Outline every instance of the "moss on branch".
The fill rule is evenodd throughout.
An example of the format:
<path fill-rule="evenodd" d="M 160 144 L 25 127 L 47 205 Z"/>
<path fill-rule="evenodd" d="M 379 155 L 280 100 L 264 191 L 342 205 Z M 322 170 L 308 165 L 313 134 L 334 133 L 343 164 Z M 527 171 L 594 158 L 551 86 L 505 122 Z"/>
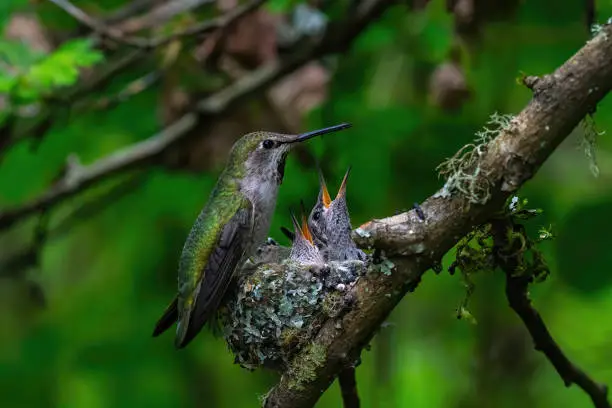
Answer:
<path fill-rule="evenodd" d="M 354 306 L 344 315 L 323 324 L 312 342 L 326 349 L 325 361 L 316 367 L 314 378 L 302 383 L 303 388 L 298 391 L 291 387 L 292 372 L 285 371 L 278 384 L 265 396 L 264 407 L 311 408 L 350 359 L 355 359 L 369 342 L 388 315 L 407 292 L 415 289 L 424 273 L 439 263 L 442 256 L 477 226 L 485 223 L 499 212 L 508 198 L 530 179 L 555 149 L 612 88 L 612 65 L 609 60 L 612 53 L 612 26 L 606 25 L 594 38 L 552 74 L 541 77 L 527 77 L 524 81 L 534 92 L 533 98 L 525 108 L 511 120 L 509 126 L 501 129 L 477 158 L 478 173 L 470 172 L 462 166 L 463 173 L 471 174 L 470 186 L 488 186 L 488 189 L 468 189 L 468 194 L 455 193 L 434 195 L 420 205 L 420 215 L 414 210 L 388 218 L 371 220 L 358 228 L 352 237 L 363 248 L 373 248 L 384 253 L 395 266 L 391 274 L 371 273 L 360 279 L 351 290 L 355 297 Z M 297 362 L 306 354 L 303 350 L 295 358 Z M 369 267 L 381 269 L 378 264 Z"/>

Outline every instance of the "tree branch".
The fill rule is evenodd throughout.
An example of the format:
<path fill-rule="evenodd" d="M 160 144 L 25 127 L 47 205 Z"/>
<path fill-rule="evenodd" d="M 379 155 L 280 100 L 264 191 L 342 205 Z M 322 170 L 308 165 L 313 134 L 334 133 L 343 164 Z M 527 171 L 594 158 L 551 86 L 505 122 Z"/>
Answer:
<path fill-rule="evenodd" d="M 137 172 L 137 174 L 129 176 L 127 180 L 120 182 L 98 196 L 90 198 L 76 208 L 62 219 L 51 229 L 47 231 L 46 225 L 38 222 L 34 232 L 34 239 L 21 250 L 13 254 L 0 258 L 0 278 L 17 278 L 23 276 L 27 269 L 36 266 L 39 260 L 39 254 L 42 249 L 43 244 L 61 237 L 68 233 L 72 233 L 74 229 L 85 221 L 94 217 L 111 205 L 116 203 L 126 196 L 135 192 L 147 178 L 146 172 Z M 44 217 L 42 221 L 47 221 Z"/>
<path fill-rule="evenodd" d="M 119 150 L 104 158 L 86 166 L 76 163 L 68 163 L 63 177 L 41 196 L 19 207 L 0 212 L 0 230 L 10 227 L 16 221 L 39 211 L 44 208 L 50 208 L 67 198 L 74 195 L 92 185 L 119 173 L 126 171 L 153 160 L 195 126 L 198 118 L 193 113 L 184 116 L 156 135 L 135 145 Z"/>
<path fill-rule="evenodd" d="M 94 74 L 92 79 L 67 89 L 61 89 L 59 93 L 51 95 L 46 97 L 41 104 L 41 112 L 36 123 L 12 134 L 8 134 L 5 139 L 0 135 L 0 153 L 0 161 L 4 152 L 8 150 L 21 141 L 32 138 L 38 142 L 42 141 L 45 134 L 52 126 L 56 122 L 55 118 L 61 111 L 70 109 L 79 103 L 83 97 L 98 89 L 102 88 L 109 82 L 111 78 L 134 64 L 142 58 L 146 53 L 143 49 L 136 49 L 120 57 L 98 72 Z M 37 146 L 36 142 L 33 147 Z"/>
<path fill-rule="evenodd" d="M 165 45 L 177 39 L 187 37 L 193 37 L 206 34 L 231 24 L 264 4 L 267 0 L 253 0 L 241 6 L 237 7 L 229 12 L 215 19 L 199 23 L 185 29 L 176 32 L 169 35 L 151 39 L 142 37 L 125 35 L 122 31 L 116 28 L 110 27 L 90 16 L 67 0 L 49 0 L 64 10 L 82 24 L 88 27 L 101 36 L 122 44 L 137 48 L 150 49 Z"/>
<path fill-rule="evenodd" d="M 343 403 L 344 408 L 360 408 L 360 402 L 357 389 L 356 374 L 356 367 L 347 367 L 342 370 L 338 376 L 338 380 L 341 391 Z"/>
<path fill-rule="evenodd" d="M 65 176 L 40 196 L 23 205 L 0 212 L 0 231 L 10 227 L 16 222 L 39 211 L 44 207 L 49 209 L 60 202 L 109 177 L 141 165 L 152 163 L 164 153 L 187 137 L 190 130 L 194 129 L 199 120 L 215 117 L 223 113 L 232 107 L 271 85 L 279 79 L 293 72 L 310 61 L 348 48 L 359 32 L 391 5 L 394 0 L 372 0 L 355 15 L 331 28 L 327 33 L 316 41 L 305 44 L 287 57 L 264 66 L 243 77 L 220 91 L 200 101 L 193 112 L 188 113 L 155 136 L 122 149 L 87 166 L 80 165 L 67 169 Z"/>
<path fill-rule="evenodd" d="M 463 194 L 456 192 L 445 198 L 444 189 L 420 205 L 425 221 L 421 220 L 414 210 L 384 219 L 372 220 L 355 230 L 354 237 L 362 248 L 376 248 L 384 253 L 386 272 L 391 266 L 391 273 L 382 273 L 380 265 L 373 265 L 369 274 L 357 282 L 351 293 L 355 300 L 354 307 L 343 316 L 326 322 L 312 341 L 312 346 L 297 355 L 292 366 L 296 369 L 285 372 L 278 383 L 268 394 L 264 402 L 265 408 L 280 407 L 304 408 L 313 406 L 347 363 L 356 358 L 403 296 L 416 288 L 426 270 L 438 264 L 443 255 L 474 227 L 486 221 L 499 210 L 508 197 L 534 176 L 536 171 L 564 139 L 612 88 L 612 25 L 606 25 L 599 34 L 552 74 L 539 78 L 528 78 L 534 92 L 532 100 L 496 137 L 479 151 L 473 173 L 473 185 L 487 186 L 488 199 L 477 205 Z M 312 361 L 312 349 L 319 353 L 314 360 L 320 362 L 314 369 L 309 365 L 307 374 L 300 371 L 301 361 Z"/>
<path fill-rule="evenodd" d="M 252 1 L 212 20 L 208 20 L 167 36 L 154 39 L 150 39 L 135 37 L 127 37 L 119 30 L 109 27 L 89 16 L 84 12 L 66 0 L 50 0 L 81 22 L 95 31 L 119 42 L 136 47 L 135 49 L 112 64 L 86 83 L 75 86 L 71 89 L 61 89 L 59 93 L 46 98 L 39 120 L 33 125 L 10 137 L 0 135 L 0 155 L 17 143 L 32 136 L 40 140 L 54 123 L 53 116 L 61 109 L 65 109 L 72 106 L 78 99 L 105 85 L 108 80 L 144 57 L 149 49 L 161 46 L 180 38 L 191 36 L 196 36 L 227 28 L 236 23 L 241 18 L 253 11 L 265 2 L 265 0 Z M 11 129 L 5 126 L 7 134 Z"/>
<path fill-rule="evenodd" d="M 146 11 L 154 5 L 155 0 L 134 0 L 120 8 L 114 11 L 102 19 L 103 24 L 108 26 L 120 22 L 133 16 Z"/>
<path fill-rule="evenodd" d="M 153 27 L 162 24 L 183 13 L 194 11 L 203 6 L 213 4 L 216 0 L 170 0 L 153 6 L 150 10 L 143 15 L 140 15 L 121 22 L 117 25 L 119 29 L 125 33 L 132 33 Z"/>
<path fill-rule="evenodd" d="M 575 384 L 588 394 L 596 408 L 612 408 L 607 399 L 608 387 L 603 384 L 599 384 L 592 379 L 582 370 L 570 361 L 550 334 L 541 316 L 531 303 L 528 293 L 528 285 L 532 282 L 532 277 L 517 274 L 521 249 L 518 242 L 514 244 L 509 242 L 507 232 L 516 230 L 521 225 L 516 225 L 510 220 L 496 220 L 492 222 L 497 263 L 506 274 L 506 296 L 510 306 L 522 320 L 529 332 L 533 340 L 535 349 L 543 353 L 553 366 L 564 382 L 566 387 Z"/>

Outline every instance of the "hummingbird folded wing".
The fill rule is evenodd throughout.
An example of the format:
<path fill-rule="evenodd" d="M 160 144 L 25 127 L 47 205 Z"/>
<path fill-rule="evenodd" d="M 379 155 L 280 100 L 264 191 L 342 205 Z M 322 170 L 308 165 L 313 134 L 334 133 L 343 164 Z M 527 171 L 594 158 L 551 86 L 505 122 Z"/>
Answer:
<path fill-rule="evenodd" d="M 187 290 L 188 293 L 179 293 L 178 309 L 180 313 L 175 342 L 176 348 L 183 348 L 197 335 L 203 326 L 215 313 L 231 281 L 232 277 L 240 262 L 244 257 L 252 233 L 253 223 L 253 208 L 249 200 L 243 200 L 238 209 L 230 219 L 222 227 L 216 244 L 210 253 L 193 291 Z"/>
<path fill-rule="evenodd" d="M 178 318 L 178 297 L 175 296 L 172 302 L 167 307 L 162 316 L 158 321 L 155 326 L 153 333 L 153 337 L 157 337 L 168 329 L 177 322 Z"/>

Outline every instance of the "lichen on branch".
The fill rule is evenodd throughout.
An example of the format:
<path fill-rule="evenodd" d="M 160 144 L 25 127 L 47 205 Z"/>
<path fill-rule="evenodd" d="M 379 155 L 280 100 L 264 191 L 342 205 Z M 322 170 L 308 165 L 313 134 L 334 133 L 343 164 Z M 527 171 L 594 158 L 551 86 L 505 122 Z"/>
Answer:
<path fill-rule="evenodd" d="M 476 133 L 474 142 L 464 145 L 457 153 L 440 164 L 436 169 L 439 175 L 444 177 L 446 181 L 443 187 L 435 196 L 450 197 L 459 193 L 467 198 L 470 203 L 483 204 L 492 196 L 490 191 L 492 183 L 486 173 L 482 175 L 481 160 L 486 153 L 489 143 L 502 132 L 508 130 L 511 124 L 513 115 L 493 113 L 484 128 Z"/>
<path fill-rule="evenodd" d="M 533 98 L 522 111 L 513 118 L 508 129 L 502 129 L 472 161 L 477 167 L 459 166 L 465 181 L 458 184 L 469 194 L 461 194 L 458 189 L 447 188 L 444 197 L 439 193 L 421 203 L 419 214 L 414 210 L 387 218 L 375 219 L 360 226 L 353 236 L 360 247 L 384 251 L 395 267 L 389 276 L 381 273 L 358 280 L 352 291 L 357 294 L 356 304 L 338 321 L 327 321 L 312 341 L 326 348 L 325 361 L 316 368 L 316 377 L 304 384 L 299 392 L 290 387 L 291 373 L 285 372 L 278 384 L 266 395 L 264 407 L 311 408 L 345 366 L 346 359 L 359 354 L 404 295 L 417 287 L 422 275 L 436 264 L 464 236 L 499 213 L 506 200 L 531 178 L 557 147 L 612 89 L 612 25 L 606 25 L 595 37 L 552 74 L 541 77 L 528 77 L 523 80 L 534 92 Z M 486 186 L 484 190 L 471 188 L 470 184 L 477 186 Z M 298 362 L 305 354 L 303 350 L 295 358 Z M 419 251 L 410 251 L 417 246 Z"/>
<path fill-rule="evenodd" d="M 605 134 L 605 131 L 599 131 L 596 126 L 594 119 L 591 115 L 587 115 L 583 121 L 581 122 L 583 130 L 582 136 L 580 140 L 580 149 L 581 147 L 588 161 L 589 169 L 594 177 L 599 177 L 599 168 L 596 156 L 596 151 L 597 139 Z"/>
<path fill-rule="evenodd" d="M 457 318 L 475 322 L 476 320 L 469 310 L 468 305 L 470 298 L 475 291 L 474 275 L 493 271 L 500 267 L 499 261 L 501 256 L 512 256 L 516 263 L 514 274 L 528 278 L 530 282 L 543 282 L 548 276 L 550 272 L 548 266 L 538 246 L 542 241 L 553 239 L 554 235 L 549 228 L 541 227 L 535 237 L 529 235 L 522 222 L 536 217 L 543 213 L 541 209 L 527 209 L 528 199 L 512 196 L 500 212 L 494 216 L 487 222 L 476 227 L 460 240 L 456 247 L 455 260 L 450 264 L 448 271 L 452 275 L 459 270 L 466 289 L 466 295 L 457 309 Z M 496 248 L 495 234 L 500 234 L 493 224 L 500 220 L 507 220 L 512 227 L 504 231 L 504 241 L 514 248 L 510 254 L 508 248 Z"/>

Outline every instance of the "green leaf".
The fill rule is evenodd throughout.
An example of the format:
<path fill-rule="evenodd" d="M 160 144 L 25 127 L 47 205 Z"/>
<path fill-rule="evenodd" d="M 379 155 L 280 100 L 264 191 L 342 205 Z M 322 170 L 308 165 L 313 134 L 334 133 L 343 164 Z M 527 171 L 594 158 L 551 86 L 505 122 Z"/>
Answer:
<path fill-rule="evenodd" d="M 19 88 L 15 90 L 15 93 L 20 99 L 29 100 L 35 99 L 46 93 L 53 91 L 54 89 L 71 85 L 77 82 L 79 75 L 79 68 L 89 67 L 103 60 L 103 56 L 101 52 L 93 49 L 91 41 L 86 39 L 76 39 L 65 43 L 54 52 L 32 64 L 30 66 L 20 83 Z"/>
<path fill-rule="evenodd" d="M 12 76 L 8 75 L 5 73 L 0 72 L 0 94 L 7 94 L 11 92 L 18 81 L 16 76 Z"/>
<path fill-rule="evenodd" d="M 396 38 L 397 29 L 395 29 L 386 25 L 378 24 L 373 24 L 368 30 L 358 37 L 356 45 L 356 49 L 363 52 L 371 52 L 376 51 L 383 47 L 387 46 L 393 43 Z"/>

